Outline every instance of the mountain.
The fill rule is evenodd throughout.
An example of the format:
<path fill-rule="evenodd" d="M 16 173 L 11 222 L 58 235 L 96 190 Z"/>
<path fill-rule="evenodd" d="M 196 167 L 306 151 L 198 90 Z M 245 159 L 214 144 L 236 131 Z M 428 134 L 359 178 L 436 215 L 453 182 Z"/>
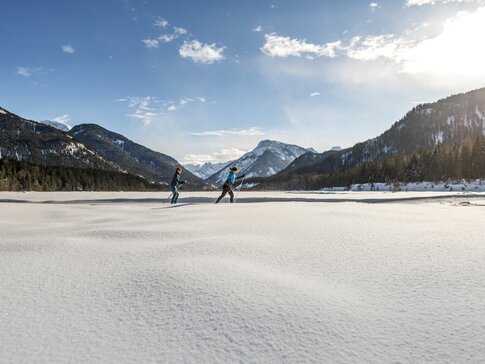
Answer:
<path fill-rule="evenodd" d="M 108 172 L 121 172 L 144 178 L 148 182 L 169 183 L 176 167 L 180 164 L 174 159 L 166 155 L 151 150 L 133 142 L 121 135 L 110 131 L 94 124 L 81 124 L 65 132 L 47 124 L 25 119 L 0 107 L 0 158 L 11 159 L 43 166 L 55 166 L 96 170 L 100 170 Z M 206 182 L 185 170 L 182 178 L 190 182 L 185 189 L 205 189 L 210 187 Z M 111 178 L 107 174 L 103 174 L 105 179 Z M 122 186 L 122 184 L 111 184 L 115 186 Z"/>
<path fill-rule="evenodd" d="M 89 148 L 107 160 L 111 161 L 131 174 L 141 176 L 150 181 L 169 183 L 171 179 L 176 167 L 180 165 L 175 159 L 169 156 L 149 149 L 128 139 L 122 135 L 115 133 L 95 124 L 80 124 L 72 128 L 67 134 L 80 141 Z M 188 171 L 184 171 L 181 179 L 190 181 L 186 188 L 197 189 L 208 188 L 208 185 L 201 179 Z"/>
<path fill-rule="evenodd" d="M 71 128 L 70 126 L 64 123 L 54 121 L 46 120 L 45 120 L 40 122 L 41 123 L 51 126 L 59 130 L 66 132 L 68 132 Z"/>
<path fill-rule="evenodd" d="M 187 164 L 183 166 L 195 175 L 199 177 L 199 178 L 206 179 L 226 166 L 228 164 L 233 162 L 231 160 L 230 162 L 226 162 L 216 163 L 207 162 L 202 165 Z"/>
<path fill-rule="evenodd" d="M 400 154 L 409 156 L 422 149 L 432 149 L 440 145 L 451 145 L 480 136 L 485 135 L 485 88 L 483 88 L 462 94 L 454 95 L 432 103 L 422 104 L 415 107 L 389 129 L 377 137 L 357 144 L 350 148 L 308 156 L 304 155 L 296 159 L 289 168 L 267 179 L 268 183 L 275 185 L 279 181 L 290 181 L 293 175 L 332 174 L 348 170 L 365 162 L 381 160 L 386 157 Z M 304 188 L 304 186 L 289 186 L 289 188 Z M 266 181 L 259 181 L 263 186 Z"/>
<path fill-rule="evenodd" d="M 246 173 L 246 178 L 271 176 L 284 169 L 297 158 L 307 153 L 312 153 L 312 150 L 298 146 L 270 140 L 263 140 L 251 151 L 245 154 L 237 160 L 227 164 L 221 169 L 205 180 L 215 185 L 221 185 L 227 176 L 227 168 L 234 165 L 239 168 L 239 173 Z"/>
<path fill-rule="evenodd" d="M 71 136 L 53 127 L 40 123 L 22 118 L 0 107 L 0 158 L 8 158 L 20 161 L 24 161 L 41 165 L 60 165 L 68 167 L 102 169 L 108 171 L 124 171 L 121 167 L 102 157 Z"/>

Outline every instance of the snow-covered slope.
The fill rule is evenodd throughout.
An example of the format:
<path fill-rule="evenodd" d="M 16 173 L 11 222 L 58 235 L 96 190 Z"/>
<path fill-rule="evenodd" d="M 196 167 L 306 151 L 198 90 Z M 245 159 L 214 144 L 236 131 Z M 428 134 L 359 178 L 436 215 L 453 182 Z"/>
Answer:
<path fill-rule="evenodd" d="M 48 120 L 44 120 L 39 122 L 53 127 L 59 130 L 66 132 L 70 130 L 71 128 L 72 127 L 64 123 L 53 121 Z"/>
<path fill-rule="evenodd" d="M 184 165 L 184 167 L 195 175 L 201 178 L 206 179 L 223 168 L 227 165 L 233 162 L 231 161 L 227 162 L 215 163 L 207 162 L 202 165 L 188 164 Z"/>
<path fill-rule="evenodd" d="M 218 186 L 223 183 L 227 175 L 227 168 L 234 165 L 239 168 L 240 173 L 245 173 L 247 178 L 254 177 L 264 177 L 273 175 L 284 169 L 294 160 L 304 154 L 312 152 L 312 150 L 295 145 L 269 140 L 263 140 L 257 145 L 255 149 L 247 153 L 237 160 L 224 166 L 223 168 L 208 178 L 207 181 Z"/>

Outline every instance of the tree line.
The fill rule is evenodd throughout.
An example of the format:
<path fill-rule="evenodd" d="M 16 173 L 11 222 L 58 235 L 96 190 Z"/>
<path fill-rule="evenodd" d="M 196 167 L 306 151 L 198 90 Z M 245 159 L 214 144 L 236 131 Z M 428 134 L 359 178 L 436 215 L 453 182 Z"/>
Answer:
<path fill-rule="evenodd" d="M 466 139 L 462 142 L 451 145 L 440 145 L 430 149 L 422 149 L 410 155 L 401 154 L 389 155 L 381 160 L 364 162 L 357 166 L 340 172 L 321 174 L 309 172 L 303 173 L 289 173 L 283 176 L 275 176 L 267 178 L 255 178 L 247 183 L 259 183 L 253 188 L 257 190 L 274 189 L 288 190 L 292 189 L 315 190 L 327 187 L 349 187 L 353 184 L 373 183 L 382 182 L 390 184 L 397 183 L 420 182 L 427 181 L 434 182 L 456 180 L 472 180 L 485 178 L 485 136 L 478 135 L 475 139 Z M 310 164 L 306 170 L 311 170 Z"/>
<path fill-rule="evenodd" d="M 167 190 L 167 186 L 151 183 L 140 177 L 124 173 L 94 169 L 70 167 L 37 165 L 24 161 L 18 161 L 10 159 L 0 159 L 0 191 L 90 191 L 152 191 Z"/>

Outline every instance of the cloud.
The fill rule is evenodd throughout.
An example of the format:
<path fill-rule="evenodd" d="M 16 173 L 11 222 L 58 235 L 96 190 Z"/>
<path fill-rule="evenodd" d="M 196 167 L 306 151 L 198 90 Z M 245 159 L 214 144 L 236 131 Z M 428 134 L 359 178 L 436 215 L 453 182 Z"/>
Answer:
<path fill-rule="evenodd" d="M 310 59 L 317 57 L 327 57 L 332 58 L 336 56 L 336 50 L 340 48 L 341 42 L 339 41 L 331 43 L 327 43 L 322 45 L 307 43 L 306 40 L 293 39 L 289 37 L 280 36 L 275 33 L 271 33 L 269 34 L 265 34 L 265 44 L 260 48 L 261 52 L 271 57 L 280 57 L 282 58 L 292 56 L 300 57 L 305 56 Z"/>
<path fill-rule="evenodd" d="M 163 35 L 160 35 L 158 39 L 163 42 L 165 43 L 169 43 L 173 41 L 175 38 L 176 37 L 172 34 L 167 34 Z M 157 41 L 157 45 L 158 47 L 158 43 Z"/>
<path fill-rule="evenodd" d="M 263 130 L 263 129 L 256 127 L 252 127 L 248 129 L 236 130 L 235 129 L 229 130 L 218 130 L 199 132 L 193 132 L 189 133 L 192 135 L 199 136 L 225 136 L 229 135 L 240 136 L 260 136 L 265 134 Z"/>
<path fill-rule="evenodd" d="M 70 115 L 68 114 L 64 114 L 62 115 L 57 117 L 52 120 L 59 123 L 65 124 L 70 121 L 71 121 Z"/>
<path fill-rule="evenodd" d="M 371 11 L 375 11 L 380 7 L 378 3 L 374 2 L 371 2 L 369 5 L 369 7 Z"/>
<path fill-rule="evenodd" d="M 47 74 L 53 70 L 48 70 L 38 67 L 26 67 L 18 66 L 15 74 L 28 78 L 34 75 L 43 75 Z"/>
<path fill-rule="evenodd" d="M 157 39 L 143 39 L 142 41 L 148 49 L 149 48 L 158 48 L 159 44 L 159 40 Z"/>
<path fill-rule="evenodd" d="M 134 119 L 140 120 L 145 124 L 149 124 L 155 120 L 158 117 L 166 115 L 166 112 L 173 112 L 191 103 L 197 102 L 205 102 L 205 98 L 199 96 L 194 99 L 185 97 L 182 98 L 177 101 L 158 100 L 156 97 L 150 96 L 145 97 L 131 97 L 121 98 L 115 101 L 118 102 L 124 102 L 128 104 L 128 108 L 132 111 L 127 116 Z"/>
<path fill-rule="evenodd" d="M 17 67 L 17 71 L 16 74 L 19 75 L 29 78 L 32 74 L 32 70 L 28 68 L 24 67 Z"/>
<path fill-rule="evenodd" d="M 397 62 L 403 61 L 403 50 L 408 49 L 416 45 L 420 41 L 414 40 L 408 40 L 403 37 L 399 37 L 393 34 L 382 34 L 384 35 L 372 36 L 368 36 L 364 38 L 358 37 L 354 37 L 348 46 L 343 48 L 350 59 L 366 61 L 376 60 L 380 58 L 388 59 Z"/>
<path fill-rule="evenodd" d="M 481 0 L 406 0 L 405 6 L 408 7 L 414 6 L 433 5 L 438 4 L 459 3 L 468 3 L 472 2 L 481 3 L 485 3 L 485 1 Z"/>
<path fill-rule="evenodd" d="M 189 154 L 185 155 L 183 159 L 183 163 L 188 164 L 195 164 L 199 165 L 203 164 L 207 162 L 226 162 L 238 159 L 248 151 L 241 150 L 236 148 L 227 148 L 211 154 Z"/>
<path fill-rule="evenodd" d="M 378 36 L 370 36 L 363 39 L 355 39 L 352 45 L 347 48 L 347 56 L 352 59 L 367 61 L 382 59 L 397 64 L 399 68 L 399 72 L 412 75 L 430 75 L 437 79 L 442 78 L 451 79 L 464 78 L 485 79 L 485 48 L 478 46 L 483 42 L 482 36 L 485 32 L 485 7 L 481 7 L 473 12 L 459 12 L 453 17 L 446 20 L 442 28 L 441 32 L 431 37 L 415 38 L 406 34 L 401 36 L 390 34 Z"/>
<path fill-rule="evenodd" d="M 224 52 L 224 47 L 219 47 L 214 43 L 210 44 L 206 44 L 196 40 L 190 40 L 187 29 L 181 27 L 173 26 L 173 32 L 169 34 L 161 34 L 156 38 L 149 38 L 141 40 L 147 48 L 159 48 L 160 42 L 165 43 L 170 43 L 180 37 L 184 39 L 183 43 L 179 48 L 179 55 L 183 58 L 188 58 L 197 63 L 211 64 L 220 61 L 224 59 L 223 50 Z M 165 19 L 160 18 L 153 24 L 158 27 L 165 28 L 170 24 Z"/>
<path fill-rule="evenodd" d="M 379 67 L 378 71 L 383 74 L 387 72 L 408 75 L 427 83 L 431 81 L 435 85 L 447 85 L 459 83 L 463 85 L 476 85 L 481 80 L 485 79 L 485 48 L 481 46 L 485 32 L 485 5 L 470 12 L 462 11 L 443 22 L 441 28 L 434 27 L 428 27 L 429 22 L 401 34 L 386 34 L 362 36 L 355 37 L 345 43 L 341 41 L 321 45 L 308 43 L 287 37 L 281 37 L 274 34 L 266 35 L 266 45 L 260 50 L 271 57 L 299 57 L 303 55 L 347 58 L 345 59 Z M 362 67 L 354 63 L 356 70 L 351 73 L 360 79 L 367 79 L 367 74 L 355 75 L 362 72 Z M 340 64 L 344 65 L 345 61 L 340 60 Z M 334 44 L 333 48 L 327 45 Z M 388 67 L 387 71 L 382 67 Z"/>
<path fill-rule="evenodd" d="M 174 28 L 174 34 L 180 35 L 184 35 L 188 33 L 189 32 L 185 29 L 181 27 L 175 27 L 174 25 L 173 30 Z"/>
<path fill-rule="evenodd" d="M 257 27 L 252 30 L 255 32 L 261 32 L 263 29 L 264 28 L 260 25 L 257 26 Z"/>
<path fill-rule="evenodd" d="M 133 111 L 126 115 L 134 119 L 141 120 L 145 125 L 149 124 L 154 121 L 155 118 L 163 114 L 160 109 L 159 102 L 156 98 L 151 96 L 145 97 L 129 97 L 121 99 L 115 100 L 118 102 L 127 102 L 129 108 Z"/>
<path fill-rule="evenodd" d="M 169 22 L 168 21 L 164 19 L 159 17 L 153 24 L 155 27 L 166 28 L 169 24 Z"/>
<path fill-rule="evenodd" d="M 310 95 L 311 97 L 320 96 L 320 92 L 312 92 Z"/>
<path fill-rule="evenodd" d="M 169 43 L 180 36 L 187 34 L 189 32 L 185 29 L 180 27 L 176 27 L 174 26 L 173 28 L 174 30 L 172 34 L 164 34 L 160 35 L 158 39 L 165 43 Z"/>
<path fill-rule="evenodd" d="M 215 43 L 211 44 L 206 44 L 202 43 L 197 40 L 188 41 L 186 40 L 183 45 L 179 49 L 179 53 L 182 58 L 189 58 L 196 63 L 212 64 L 213 63 L 224 59 L 223 53 L 224 47 L 217 47 Z"/>
<path fill-rule="evenodd" d="M 66 45 L 62 45 L 62 50 L 64 53 L 73 54 L 75 53 L 75 49 L 70 45 L 68 44 Z"/>

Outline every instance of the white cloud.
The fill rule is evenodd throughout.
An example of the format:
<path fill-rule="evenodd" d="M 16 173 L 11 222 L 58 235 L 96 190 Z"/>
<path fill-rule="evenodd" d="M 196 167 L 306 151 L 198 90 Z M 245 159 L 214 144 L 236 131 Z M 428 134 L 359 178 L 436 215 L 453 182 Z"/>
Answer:
<path fill-rule="evenodd" d="M 275 33 L 265 34 L 265 44 L 259 49 L 265 54 L 271 57 L 285 57 L 294 56 L 299 57 L 304 56 L 310 59 L 317 57 L 327 57 L 332 58 L 336 56 L 336 52 L 341 46 L 341 42 L 339 41 L 331 43 L 327 43 L 322 45 L 307 43 L 306 40 L 293 39 L 289 37 L 280 36 Z"/>
<path fill-rule="evenodd" d="M 161 41 L 165 43 L 169 43 L 173 41 L 175 39 L 175 35 L 171 34 L 167 34 L 163 35 L 160 35 L 158 39 Z"/>
<path fill-rule="evenodd" d="M 64 53 L 73 54 L 75 53 L 75 49 L 70 45 L 68 44 L 66 45 L 62 45 L 62 50 Z"/>
<path fill-rule="evenodd" d="M 261 50 L 266 54 L 273 57 L 287 57 L 291 56 L 300 57 L 305 54 L 309 58 L 323 56 L 344 57 L 348 60 L 380 67 L 375 70 L 384 73 L 403 74 L 413 76 L 417 80 L 430 84 L 443 85 L 458 84 L 479 86 L 479 81 L 485 79 L 485 48 L 481 46 L 485 32 L 485 5 L 471 12 L 461 11 L 444 22 L 440 29 L 435 25 L 429 27 L 429 22 L 401 34 L 390 34 L 372 35 L 361 37 L 354 37 L 348 43 L 334 42 L 335 46 L 331 47 L 332 52 L 323 52 L 322 49 L 328 49 L 328 43 L 321 45 L 308 43 L 287 37 L 280 37 L 275 34 L 266 35 L 267 39 L 265 46 Z M 367 74 L 361 74 L 358 78 L 367 79 Z M 355 75 L 363 69 L 350 72 Z M 354 68 L 360 66 L 354 62 Z"/>
<path fill-rule="evenodd" d="M 320 92 L 312 92 L 310 95 L 311 97 L 320 96 Z"/>
<path fill-rule="evenodd" d="M 403 54 L 403 50 L 407 49 L 417 44 L 420 41 L 412 40 L 408 40 L 402 37 L 399 37 L 393 34 L 383 34 L 385 35 L 372 36 L 368 36 L 364 38 L 358 37 L 354 37 L 351 41 L 349 45 L 343 48 L 346 52 L 346 54 L 349 58 L 357 60 L 368 61 L 375 60 L 381 58 L 389 59 L 398 62 L 402 61 Z"/>
<path fill-rule="evenodd" d="M 186 164 L 195 164 L 199 165 L 203 164 L 207 162 L 224 162 L 238 159 L 239 158 L 244 155 L 247 151 L 242 150 L 235 148 L 227 148 L 211 154 L 188 154 L 184 156 L 183 161 Z"/>
<path fill-rule="evenodd" d="M 485 7 L 481 7 L 473 12 L 460 12 L 445 22 L 440 33 L 431 37 L 416 39 L 410 34 L 399 36 L 391 34 L 376 36 L 370 36 L 363 39 L 354 39 L 351 45 L 346 48 L 347 56 L 352 59 L 368 61 L 383 59 L 397 64 L 401 73 L 413 75 L 429 75 L 436 79 L 442 78 L 451 79 L 485 79 L 485 49 L 481 46 L 485 32 Z"/>
<path fill-rule="evenodd" d="M 181 27 L 177 27 L 175 26 L 173 27 L 174 31 L 174 34 L 179 35 L 184 35 L 188 33 L 189 32 L 185 29 Z"/>
<path fill-rule="evenodd" d="M 257 27 L 252 30 L 255 32 L 261 32 L 263 29 L 264 28 L 260 25 L 257 26 Z"/>
<path fill-rule="evenodd" d="M 159 44 L 159 40 L 155 39 L 143 39 L 142 41 L 147 48 L 158 48 Z"/>
<path fill-rule="evenodd" d="M 182 58 L 191 58 L 194 62 L 199 63 L 211 64 L 217 61 L 224 59 L 223 53 L 224 47 L 217 47 L 215 43 L 211 44 L 206 44 L 202 43 L 197 40 L 190 41 L 184 41 L 184 44 L 179 48 L 179 53 Z"/>
<path fill-rule="evenodd" d="M 62 115 L 57 117 L 53 119 L 53 121 L 64 124 L 68 123 L 71 119 L 69 114 L 64 114 Z"/>
<path fill-rule="evenodd" d="M 407 7 L 415 6 L 432 5 L 439 4 L 458 3 L 464 3 L 468 2 L 485 3 L 485 1 L 483 0 L 406 0 L 405 5 Z"/>
<path fill-rule="evenodd" d="M 15 74 L 28 78 L 34 75 L 44 75 L 49 73 L 53 71 L 51 68 L 51 70 L 47 70 L 43 68 L 37 67 L 26 67 L 18 66 Z"/>
<path fill-rule="evenodd" d="M 193 132 L 189 133 L 192 135 L 199 136 L 225 136 L 229 135 L 242 136 L 260 136 L 265 134 L 263 130 L 263 129 L 256 127 L 252 127 L 248 129 L 236 130 L 235 129 L 229 130 L 218 130 L 199 132 Z"/>
<path fill-rule="evenodd" d="M 378 3 L 374 2 L 371 2 L 369 5 L 369 7 L 371 11 L 375 11 L 380 7 Z"/>
<path fill-rule="evenodd" d="M 173 26 L 174 32 L 171 34 L 164 34 L 160 35 L 158 39 L 165 43 L 169 43 L 180 36 L 183 35 L 187 34 L 187 30 L 183 28 Z"/>
<path fill-rule="evenodd" d="M 194 99 L 186 97 L 184 97 L 177 101 L 172 101 L 158 100 L 156 97 L 150 96 L 144 97 L 131 97 L 121 98 L 115 101 L 118 102 L 124 102 L 128 104 L 128 108 L 132 111 L 126 116 L 143 121 L 144 124 L 149 124 L 155 120 L 156 118 L 166 114 L 167 111 L 172 112 L 177 110 L 189 104 L 197 101 L 201 102 L 205 102 L 205 98 L 199 96 Z"/>
<path fill-rule="evenodd" d="M 33 74 L 32 73 L 31 69 L 24 67 L 17 67 L 17 71 L 16 74 L 19 75 L 23 76 L 28 78 L 29 77 Z"/>
<path fill-rule="evenodd" d="M 170 23 L 166 20 L 162 18 L 158 18 L 153 24 L 155 27 L 166 28 L 169 24 Z"/>
<path fill-rule="evenodd" d="M 159 104 L 160 103 L 156 98 L 151 96 L 145 97 L 129 97 L 121 99 L 115 101 L 122 102 L 127 102 L 129 108 L 133 111 L 126 115 L 134 119 L 141 120 L 145 125 L 149 124 L 155 120 L 155 118 L 163 114 L 160 109 Z"/>

